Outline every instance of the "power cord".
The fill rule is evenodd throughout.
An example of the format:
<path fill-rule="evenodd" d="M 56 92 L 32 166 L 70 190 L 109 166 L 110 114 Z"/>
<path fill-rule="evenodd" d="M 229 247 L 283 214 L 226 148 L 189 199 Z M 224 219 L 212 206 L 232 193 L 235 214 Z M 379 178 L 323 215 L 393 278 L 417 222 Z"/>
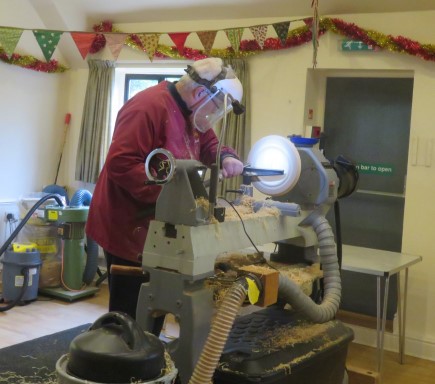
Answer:
<path fill-rule="evenodd" d="M 228 203 L 233 209 L 239 218 L 241 222 L 245 234 L 253 246 L 257 253 L 261 253 L 258 249 L 253 241 L 247 232 L 244 222 L 241 216 L 235 207 L 234 204 L 225 198 L 221 197 L 221 199 Z"/>
<path fill-rule="evenodd" d="M 223 200 L 229 204 L 233 209 L 239 218 L 243 228 L 244 232 L 247 237 L 258 254 L 262 254 L 262 253 L 257 247 L 247 232 L 244 222 L 241 216 L 232 202 L 223 197 L 219 197 Z M 268 260 L 263 257 L 263 258 L 262 262 L 271 268 L 275 270 L 280 271 L 276 267 L 270 264 Z"/>
<path fill-rule="evenodd" d="M 7 224 L 9 227 L 9 235 L 13 234 L 12 233 L 16 228 L 17 224 L 19 220 L 15 218 L 14 214 L 10 213 L 9 212 L 6 216 Z"/>

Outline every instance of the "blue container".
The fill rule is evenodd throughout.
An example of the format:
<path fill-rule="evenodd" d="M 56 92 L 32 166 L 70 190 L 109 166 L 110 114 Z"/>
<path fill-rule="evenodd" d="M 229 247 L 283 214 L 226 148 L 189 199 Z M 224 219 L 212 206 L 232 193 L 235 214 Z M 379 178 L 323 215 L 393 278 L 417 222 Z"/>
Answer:
<path fill-rule="evenodd" d="M 5 251 L 3 262 L 3 298 L 6 303 L 17 299 L 24 288 L 25 274 L 28 274 L 28 283 L 24 293 L 20 301 L 31 301 L 37 298 L 40 271 L 42 263 L 40 253 L 36 248 L 26 250 L 25 252 L 14 252 L 11 248 Z"/>

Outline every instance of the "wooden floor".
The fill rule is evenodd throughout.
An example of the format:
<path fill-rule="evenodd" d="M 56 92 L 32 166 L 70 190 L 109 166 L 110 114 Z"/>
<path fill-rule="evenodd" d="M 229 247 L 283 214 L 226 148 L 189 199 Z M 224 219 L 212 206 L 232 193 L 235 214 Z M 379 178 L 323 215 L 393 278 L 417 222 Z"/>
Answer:
<path fill-rule="evenodd" d="M 8 311 L 4 312 L 0 312 L 0 348 L 1 348 L 38 337 L 50 334 L 87 323 L 93 323 L 98 317 L 107 312 L 108 294 L 107 284 L 101 284 L 100 289 L 96 294 L 87 298 L 71 302 L 67 302 L 43 296 L 38 296 L 38 300 L 24 306 L 16 306 Z"/>
<path fill-rule="evenodd" d="M 431 384 L 435 383 L 435 361 L 424 360 L 409 356 L 405 356 L 405 364 L 400 364 L 398 360 L 398 353 L 384 351 L 384 372 L 382 380 L 382 384 Z M 364 346 L 359 344 L 351 343 L 349 347 L 347 362 L 349 366 L 356 366 L 370 371 L 376 367 L 376 360 L 377 352 L 375 348 Z"/>
<path fill-rule="evenodd" d="M 86 323 L 91 323 L 107 311 L 108 293 L 106 284 L 102 284 L 99 291 L 91 297 L 70 303 L 41 296 L 34 302 L 26 306 L 17 306 L 6 312 L 0 312 L 0 348 L 4 347 Z M 398 363 L 398 354 L 386 351 L 384 359 L 384 373 L 382 384 L 430 384 L 435 383 L 435 362 L 407 356 L 403 365 Z M 358 367 L 364 370 L 373 370 L 376 366 L 376 352 L 374 348 L 351 343 L 349 347 L 348 364 L 354 367 Z"/>

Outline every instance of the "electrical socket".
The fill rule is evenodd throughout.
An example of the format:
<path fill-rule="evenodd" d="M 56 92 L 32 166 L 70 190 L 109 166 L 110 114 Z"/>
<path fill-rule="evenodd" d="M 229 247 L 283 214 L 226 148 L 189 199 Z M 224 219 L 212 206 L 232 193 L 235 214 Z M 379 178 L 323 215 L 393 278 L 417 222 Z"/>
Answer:
<path fill-rule="evenodd" d="M 5 222 L 16 221 L 16 218 L 15 213 L 11 212 L 5 212 L 4 220 Z"/>

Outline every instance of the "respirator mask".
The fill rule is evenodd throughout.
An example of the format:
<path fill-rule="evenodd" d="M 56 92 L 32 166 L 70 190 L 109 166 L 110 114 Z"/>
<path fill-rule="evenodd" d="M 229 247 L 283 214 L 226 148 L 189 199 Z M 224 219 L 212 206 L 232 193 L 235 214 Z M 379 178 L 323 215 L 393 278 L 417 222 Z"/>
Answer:
<path fill-rule="evenodd" d="M 190 66 L 185 70 L 193 80 L 206 88 L 207 96 L 198 108 L 194 111 L 193 122 L 194 126 L 199 132 L 204 132 L 211 128 L 226 114 L 232 110 L 237 115 L 244 113 L 245 107 L 240 103 L 243 93 L 242 85 L 239 80 L 234 74 L 231 68 L 223 67 L 221 72 L 214 80 L 210 81 L 201 78 L 195 70 Z M 225 97 L 227 99 L 225 104 Z"/>

